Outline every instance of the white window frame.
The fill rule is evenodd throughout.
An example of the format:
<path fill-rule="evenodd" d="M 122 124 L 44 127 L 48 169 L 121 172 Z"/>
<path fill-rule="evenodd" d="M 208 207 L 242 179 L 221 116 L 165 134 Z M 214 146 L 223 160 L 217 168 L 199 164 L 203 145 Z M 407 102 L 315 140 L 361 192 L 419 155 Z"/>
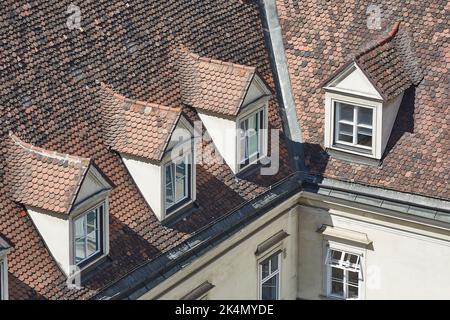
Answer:
<path fill-rule="evenodd" d="M 9 299 L 8 292 L 8 269 L 7 260 L 6 256 L 0 256 L 0 300 L 7 300 Z"/>
<path fill-rule="evenodd" d="M 90 264 L 98 259 L 92 259 L 97 256 L 99 258 L 105 255 L 107 251 L 106 243 L 107 235 L 106 236 L 107 231 L 106 229 L 108 225 L 107 222 L 108 208 L 107 201 L 105 200 L 86 210 L 84 210 L 81 214 L 74 216 L 71 222 L 72 226 L 72 234 L 71 238 L 72 246 L 72 253 L 73 251 L 71 262 L 72 260 L 73 265 L 83 268 Z M 82 219 L 86 219 L 87 215 L 94 210 L 98 210 L 97 218 L 97 222 L 98 230 L 97 228 L 98 249 L 93 253 L 82 260 L 76 262 L 76 237 L 75 224 L 77 220 Z M 103 210 L 99 210 L 102 206 Z M 93 261 L 89 263 L 90 260 L 94 260 Z"/>
<path fill-rule="evenodd" d="M 275 300 L 280 300 L 281 294 L 281 290 L 282 260 L 283 255 L 281 250 L 276 250 L 276 251 L 266 255 L 262 258 L 258 260 L 258 299 L 262 301 L 262 288 L 264 283 L 273 277 L 278 276 L 277 289 L 277 296 Z M 262 278 L 262 263 L 267 260 L 269 260 L 269 274 L 266 278 Z M 271 272 L 271 258 L 276 255 L 278 256 L 278 264 L 276 272 Z"/>
<path fill-rule="evenodd" d="M 332 99 L 332 113 L 334 126 L 333 145 L 334 147 L 337 144 L 351 147 L 357 149 L 366 150 L 372 152 L 374 148 L 375 144 L 375 136 L 376 138 L 375 130 L 375 108 L 373 107 L 355 103 L 354 102 Z M 372 143 L 371 147 L 358 144 L 357 141 L 358 129 L 359 127 L 371 130 Z M 372 113 L 372 124 L 370 125 L 358 124 L 358 113 L 361 108 L 370 109 Z M 341 124 L 348 125 L 352 127 L 352 143 L 347 142 L 345 141 L 339 140 L 339 130 Z M 340 120 L 340 113 L 341 109 L 337 104 L 345 104 L 353 107 L 353 120 L 352 122 L 345 120 Z"/>
<path fill-rule="evenodd" d="M 251 106 L 245 107 L 248 109 L 237 119 L 237 166 L 238 172 L 243 170 L 254 164 L 262 158 L 263 158 L 267 155 L 268 133 L 268 107 L 266 102 L 264 105 L 257 105 L 257 107 Z M 241 145 L 241 141 L 246 138 L 246 145 L 248 145 L 248 132 L 243 135 L 241 127 L 241 123 L 248 120 L 249 122 L 251 118 L 256 118 L 256 114 L 261 114 L 262 111 L 262 121 L 263 127 L 258 129 L 257 135 L 258 135 L 257 141 L 258 143 L 257 152 L 252 154 L 245 158 L 243 156 L 243 151 L 245 154 L 245 150 L 242 150 Z M 259 119 L 259 124 L 261 123 L 261 119 Z M 253 129 L 247 130 L 249 131 Z M 242 164 L 247 163 L 244 165 Z"/>
<path fill-rule="evenodd" d="M 193 193 L 195 192 L 194 185 L 194 176 L 195 172 L 194 168 L 195 166 L 193 162 L 193 153 L 189 152 L 178 157 L 172 161 L 171 159 L 163 164 L 162 169 L 162 182 L 163 190 L 162 194 L 163 196 L 162 200 L 164 211 L 164 216 L 166 217 L 171 215 L 177 211 L 193 201 Z M 184 158 L 187 169 L 187 179 L 185 179 L 185 187 L 187 191 L 186 195 L 182 198 L 175 202 L 171 205 L 167 207 L 166 194 L 166 168 L 169 166 L 175 165 L 175 171 L 176 169 L 176 162 Z M 176 206 L 181 203 L 186 201 L 186 204 L 179 207 Z M 173 187 L 177 184 L 172 181 Z"/>
<path fill-rule="evenodd" d="M 329 242 L 326 247 L 324 262 L 325 266 L 324 278 L 325 290 L 325 295 L 329 298 L 333 299 L 348 300 L 360 300 L 364 299 L 365 294 L 364 267 L 364 252 L 355 248 L 353 248 L 341 245 L 329 244 Z M 331 251 L 337 251 L 342 252 L 341 259 L 347 254 L 355 255 L 359 257 L 358 282 L 358 299 L 353 299 L 347 298 L 347 288 L 348 282 L 346 282 L 346 278 L 349 271 L 355 271 L 355 269 L 352 269 L 344 264 L 336 266 L 329 263 L 331 258 Z M 336 295 L 331 293 L 332 285 L 332 267 L 338 268 L 344 270 L 344 276 L 343 289 L 344 293 L 343 296 Z"/>
<path fill-rule="evenodd" d="M 350 155 L 354 155 L 377 159 L 381 159 L 382 127 L 382 119 L 383 101 L 372 97 L 368 97 L 346 93 L 330 89 L 325 94 L 325 120 L 324 143 L 325 148 L 343 152 Z M 336 132 L 335 105 L 336 102 L 340 103 L 344 103 L 361 107 L 373 109 L 372 120 L 372 149 L 367 149 L 361 148 L 357 145 L 347 145 L 344 143 L 335 143 Z"/>

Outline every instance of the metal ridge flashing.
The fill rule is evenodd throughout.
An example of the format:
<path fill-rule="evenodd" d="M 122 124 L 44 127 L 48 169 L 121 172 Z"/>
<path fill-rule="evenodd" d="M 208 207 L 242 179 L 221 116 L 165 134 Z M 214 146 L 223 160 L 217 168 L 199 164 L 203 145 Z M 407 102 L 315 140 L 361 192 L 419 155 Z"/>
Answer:
<path fill-rule="evenodd" d="M 271 64 L 277 91 L 282 112 L 283 123 L 288 141 L 290 152 L 294 162 L 294 170 L 305 171 L 304 156 L 302 134 L 301 127 L 298 121 L 294 97 L 292 92 L 292 88 L 288 68 L 282 33 L 275 0 L 259 0 L 261 19 L 264 29 L 264 35 L 269 53 L 270 64 Z"/>
<path fill-rule="evenodd" d="M 301 186 L 298 182 L 298 178 L 295 174 L 287 177 L 273 186 L 264 193 L 231 212 L 211 223 L 195 233 L 187 240 L 173 248 L 161 254 L 152 260 L 147 262 L 133 270 L 117 281 L 104 288 L 92 298 L 94 299 L 106 300 L 113 299 L 133 299 L 137 298 L 168 278 L 175 273 L 183 268 L 193 260 L 200 256 L 252 222 L 274 207 L 295 194 L 300 191 Z"/>

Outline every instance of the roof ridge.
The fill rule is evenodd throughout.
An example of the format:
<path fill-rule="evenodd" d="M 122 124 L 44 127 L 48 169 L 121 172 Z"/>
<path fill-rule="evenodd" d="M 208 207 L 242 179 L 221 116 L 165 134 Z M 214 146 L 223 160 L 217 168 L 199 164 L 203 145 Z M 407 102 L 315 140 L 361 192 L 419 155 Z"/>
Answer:
<path fill-rule="evenodd" d="M 84 167 L 88 167 L 92 159 L 78 156 L 74 156 L 69 154 L 60 153 L 56 151 L 52 151 L 33 145 L 22 140 L 11 131 L 9 133 L 9 137 L 13 140 L 14 144 L 20 147 L 26 151 L 32 153 L 45 157 L 61 161 L 66 161 L 70 163 L 76 164 L 80 165 Z"/>
<path fill-rule="evenodd" d="M 129 110 L 146 114 L 151 108 L 157 108 L 163 110 L 175 112 L 181 112 L 181 107 L 171 107 L 155 103 L 139 100 L 128 98 L 125 96 L 116 92 L 110 87 L 103 82 L 100 82 L 101 89 L 111 94 L 115 98 L 123 102 L 131 103 L 135 106 L 139 106 L 142 108 L 134 108 L 132 106 Z"/>
<path fill-rule="evenodd" d="M 395 37 L 398 32 L 400 25 L 400 21 L 396 21 L 387 36 L 386 36 L 378 42 L 377 43 L 370 46 L 366 49 L 357 54 L 356 55 L 354 59 L 357 59 L 361 57 L 371 51 L 385 44 L 390 41 Z"/>
<path fill-rule="evenodd" d="M 181 46 L 181 51 L 187 54 L 194 60 L 202 61 L 202 62 L 220 65 L 221 66 L 227 66 L 238 69 L 242 69 L 248 71 L 254 72 L 257 69 L 254 67 L 245 65 L 231 62 L 229 62 L 217 59 L 210 58 L 205 56 L 201 56 L 191 51 L 187 48 L 185 46 Z"/>

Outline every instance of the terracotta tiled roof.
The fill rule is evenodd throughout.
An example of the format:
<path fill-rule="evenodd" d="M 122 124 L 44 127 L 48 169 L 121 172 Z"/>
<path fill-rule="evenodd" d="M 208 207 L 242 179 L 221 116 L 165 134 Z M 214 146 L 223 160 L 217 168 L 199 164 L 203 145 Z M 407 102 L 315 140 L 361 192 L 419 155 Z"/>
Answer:
<path fill-rule="evenodd" d="M 168 142 L 181 114 L 181 108 L 173 108 L 145 102 L 128 99 L 121 95 L 116 93 L 111 89 L 102 83 L 99 92 L 101 109 L 104 115 L 102 123 L 106 142 L 113 150 L 123 153 L 146 158 L 150 160 L 161 161 Z"/>
<path fill-rule="evenodd" d="M 362 52 L 355 57 L 356 62 L 374 85 L 386 101 L 394 98 L 413 85 L 413 81 L 409 77 L 406 68 L 404 68 L 404 62 L 400 53 L 404 49 L 398 41 L 397 35 L 399 34 L 398 30 L 400 23 L 396 22 L 386 38 L 369 49 Z"/>
<path fill-rule="evenodd" d="M 7 182 L 11 198 L 20 203 L 29 206 L 51 211 L 58 213 L 68 213 L 71 208 L 77 194 L 77 192 L 90 165 L 90 160 L 86 158 L 77 157 L 50 151 L 33 146 L 20 140 L 18 137 L 11 133 L 10 136 L 10 147 L 7 151 L 7 162 L 5 179 Z"/>
<path fill-rule="evenodd" d="M 277 5 L 297 112 L 304 139 L 307 165 L 312 172 L 332 178 L 360 183 L 378 187 L 448 199 L 450 195 L 449 182 L 450 174 L 450 141 L 448 133 L 450 114 L 448 110 L 450 86 L 449 76 L 450 70 L 450 30 L 446 14 L 450 9 L 448 1 L 440 0 L 425 2 L 419 0 L 403 1 L 361 1 L 351 0 L 331 3 L 319 0 L 308 1 L 299 5 L 294 1 L 278 0 Z M 402 102 L 380 167 L 349 162 L 328 156 L 324 149 L 324 93 L 320 85 L 360 52 L 384 39 L 396 21 L 400 21 L 400 26 L 395 38 L 374 48 L 360 58 L 361 62 L 373 75 L 374 80 L 389 97 L 409 86 L 406 75 L 416 84 L 407 89 Z M 380 12 L 380 29 L 376 28 L 376 11 Z M 399 68 L 396 60 L 401 58 L 403 65 Z M 396 53 L 392 59 L 394 48 Z"/>
<path fill-rule="evenodd" d="M 200 56 L 190 52 L 186 48 L 182 48 L 179 52 L 180 83 L 183 102 L 197 109 L 230 116 L 236 116 L 243 102 L 251 81 L 255 73 L 255 68 L 208 58 Z"/>
<path fill-rule="evenodd" d="M 217 0 L 92 1 L 82 0 L 76 2 L 81 12 L 81 30 L 67 28 L 67 2 L 54 0 L 33 2 L 24 5 L 12 0 L 4 0 L 0 9 L 0 19 L 5 25 L 0 37 L 0 198 L 0 234 L 12 244 L 9 258 L 10 299 L 87 299 L 135 268 L 180 243 L 201 227 L 262 192 L 291 172 L 283 134 L 280 134 L 280 170 L 277 175 L 262 177 L 257 173 L 238 180 L 226 164 L 213 163 L 197 165 L 197 200 L 199 208 L 173 225 L 162 225 L 143 198 L 117 152 L 110 148 L 103 130 L 104 118 L 98 92 L 101 82 L 107 83 L 117 92 L 133 100 L 146 101 L 174 108 L 182 106 L 177 62 L 172 49 L 183 45 L 202 56 L 256 67 L 260 76 L 274 89 L 272 74 L 264 41 L 258 7 L 254 3 L 244 4 L 239 1 Z M 10 130 L 30 144 L 46 149 L 91 159 L 115 185 L 109 197 L 110 231 L 110 253 L 108 259 L 83 281 L 83 289 L 67 289 L 64 275 L 51 255 L 23 206 L 10 197 L 4 175 Z M 271 98 L 269 106 L 269 123 L 272 128 L 282 128 L 276 98 Z M 183 108 L 186 117 L 197 117 L 194 109 Z"/>

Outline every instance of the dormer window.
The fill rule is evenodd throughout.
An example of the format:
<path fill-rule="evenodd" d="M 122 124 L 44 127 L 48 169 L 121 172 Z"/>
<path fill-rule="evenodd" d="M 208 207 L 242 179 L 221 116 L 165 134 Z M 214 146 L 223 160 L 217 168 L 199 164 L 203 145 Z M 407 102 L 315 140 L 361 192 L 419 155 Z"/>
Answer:
<path fill-rule="evenodd" d="M 265 154 L 265 143 L 267 131 L 265 117 L 265 109 L 261 109 L 245 117 L 239 121 L 239 160 L 240 170 L 251 164 L 256 162 L 261 156 Z"/>
<path fill-rule="evenodd" d="M 325 92 L 325 135 L 324 144 L 327 149 L 368 157 L 380 160 L 384 154 L 405 90 L 421 81 L 420 70 L 416 67 L 408 66 L 400 39 L 402 35 L 399 31 L 399 23 L 396 23 L 390 33 L 385 38 L 356 55 L 353 59 L 343 66 L 328 80 L 323 85 Z"/>
<path fill-rule="evenodd" d="M 104 246 L 104 219 L 105 205 L 104 203 L 73 219 L 74 231 L 74 263 L 79 266 L 81 266 L 92 260 L 97 256 L 102 254 Z"/>
<path fill-rule="evenodd" d="M 373 117 L 374 110 L 373 108 L 344 102 L 334 101 L 335 128 L 334 137 L 334 146 L 345 148 L 352 148 L 361 152 L 370 152 L 373 147 L 373 123 L 374 115 Z"/>
<path fill-rule="evenodd" d="M 175 209 L 181 205 L 189 201 L 191 197 L 190 193 L 191 187 L 191 178 L 192 174 L 191 169 L 191 159 L 190 155 L 185 155 L 167 163 L 164 170 L 165 174 L 165 201 L 166 215 L 171 213 Z"/>
<path fill-rule="evenodd" d="M 108 234 L 108 197 L 113 187 L 113 183 L 102 172 L 91 159 L 59 153 L 34 146 L 24 142 L 11 133 L 10 137 L 8 154 L 9 158 L 6 179 L 10 184 L 12 198 L 25 206 L 29 215 L 45 242 L 49 250 L 63 272 L 70 278 L 76 273 L 85 271 L 102 260 L 109 252 Z"/>
<path fill-rule="evenodd" d="M 185 48 L 181 49 L 179 59 L 179 68 L 183 77 L 180 83 L 182 100 L 185 104 L 195 108 L 216 149 L 234 174 L 238 174 L 258 161 L 266 155 L 268 139 L 268 106 L 271 92 L 254 67 L 230 63 L 205 57 L 190 52 Z"/>
<path fill-rule="evenodd" d="M 181 109 L 142 101 L 127 99 L 102 83 L 100 92 L 102 104 L 102 113 L 105 125 L 103 129 L 106 142 L 112 149 L 118 152 L 142 195 L 157 218 L 162 222 L 166 218 L 189 208 L 196 199 L 196 186 L 195 165 L 192 165 L 194 152 L 193 137 L 193 126 L 183 115 Z"/>

